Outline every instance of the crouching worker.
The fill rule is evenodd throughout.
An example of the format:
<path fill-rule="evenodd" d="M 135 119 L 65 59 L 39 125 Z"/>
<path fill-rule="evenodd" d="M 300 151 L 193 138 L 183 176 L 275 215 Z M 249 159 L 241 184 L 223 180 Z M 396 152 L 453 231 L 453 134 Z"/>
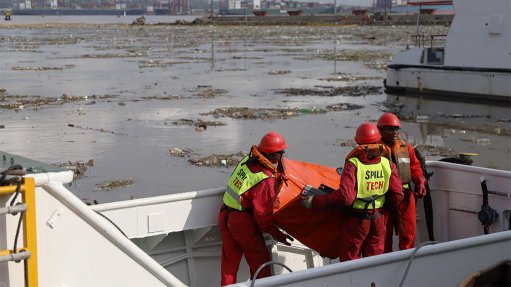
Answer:
<path fill-rule="evenodd" d="M 302 203 L 305 207 L 316 208 L 343 208 L 346 216 L 342 225 L 342 234 L 339 253 L 339 260 L 346 261 L 376 255 L 383 253 L 386 233 L 385 219 L 383 215 L 383 208 L 395 208 L 403 199 L 400 180 L 395 165 L 382 155 L 385 151 L 383 145 L 376 144 L 381 138 L 380 132 L 374 124 L 366 122 L 360 125 L 356 132 L 355 140 L 359 146 L 354 149 L 346 158 L 341 178 L 339 189 L 329 194 L 323 195 L 307 196 L 303 198 Z"/>
<path fill-rule="evenodd" d="M 252 146 L 250 153 L 239 162 L 229 180 L 223 199 L 224 203 L 221 208 L 218 218 L 218 223 L 223 243 L 221 261 L 221 285 L 223 286 L 236 283 L 236 278 L 242 255 L 244 255 L 250 268 L 251 279 L 257 269 L 264 263 L 271 261 L 271 257 L 264 240 L 263 233 L 269 233 L 276 240 L 290 246 L 289 240 L 294 241 L 290 236 L 281 232 L 273 223 L 273 206 L 275 198 L 274 186 L 277 169 L 274 165 L 281 164 L 281 159 L 287 146 L 282 136 L 275 132 L 268 132 L 261 140 L 258 146 Z M 267 266 L 260 271 L 258 278 L 271 276 L 271 266 Z"/>

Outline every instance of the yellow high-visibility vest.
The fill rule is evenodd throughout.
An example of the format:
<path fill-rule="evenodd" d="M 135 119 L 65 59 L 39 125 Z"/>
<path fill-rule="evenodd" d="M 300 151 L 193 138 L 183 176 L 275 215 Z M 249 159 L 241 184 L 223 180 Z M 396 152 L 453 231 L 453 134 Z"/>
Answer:
<path fill-rule="evenodd" d="M 224 204 L 232 208 L 242 211 L 243 209 L 241 203 L 241 195 L 248 190 L 263 180 L 270 177 L 262 171 L 260 172 L 254 173 L 246 166 L 249 156 L 247 155 L 239 162 L 231 176 L 228 182 L 226 192 L 224 193 L 223 200 Z"/>
<path fill-rule="evenodd" d="M 380 157 L 380 163 L 374 164 L 364 164 L 356 157 L 348 159 L 357 167 L 357 195 L 352 207 L 356 209 L 371 209 L 382 208 L 385 202 L 385 194 L 388 190 L 391 173 L 391 168 L 389 160 L 384 157 Z"/>

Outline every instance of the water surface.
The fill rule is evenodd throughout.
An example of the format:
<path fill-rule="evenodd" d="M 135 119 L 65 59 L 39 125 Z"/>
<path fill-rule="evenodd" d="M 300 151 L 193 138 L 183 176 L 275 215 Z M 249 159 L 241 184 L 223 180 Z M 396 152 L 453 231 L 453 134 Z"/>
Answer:
<path fill-rule="evenodd" d="M 188 26 L 162 25 L 131 26 L 131 17 L 100 16 L 86 17 L 66 16 L 26 17 L 16 16 L 11 23 L 0 23 L 0 88 L 5 89 L 7 97 L 30 96 L 58 98 L 64 95 L 83 97 L 88 99 L 61 104 L 0 110 L 1 146 L 4 151 L 51 163 L 94 161 L 94 166 L 88 169 L 86 176 L 73 183 L 71 190 L 85 201 L 104 202 L 161 195 L 224 186 L 233 167 L 199 167 L 191 165 L 186 158 L 170 156 L 171 148 L 191 149 L 198 156 L 247 152 L 267 131 L 274 130 L 284 135 L 289 146 L 286 155 L 290 158 L 332 166 L 342 166 L 345 157 L 352 147 L 355 128 L 364 121 L 375 121 L 387 109 L 402 115 L 404 136 L 410 143 L 436 147 L 453 152 L 476 152 L 475 165 L 511 170 L 509 125 L 510 111 L 505 107 L 441 102 L 415 97 L 397 97 L 384 95 L 382 84 L 386 64 L 393 54 L 405 46 L 416 27 L 256 26 Z M 323 113 L 311 113 L 286 119 L 237 119 L 202 115 L 220 107 L 283 108 L 314 111 L 337 103 L 358 104 L 362 109 Z M 289 96 L 278 89 L 331 90 L 350 86 L 378 87 L 377 91 L 358 96 L 340 94 L 336 96 L 301 95 Z M 173 124 L 180 119 L 222 121 L 224 126 L 209 126 L 205 131 L 196 131 L 194 126 Z M 93 191 L 100 184 L 114 179 L 134 179 L 134 185 L 109 191 Z M 148 23 L 174 22 L 176 18 L 148 16 Z M 216 89 L 226 91 L 211 97 L 199 96 L 203 89 Z M 438 34 L 445 32 L 446 27 L 429 27 L 427 33 Z M 433 152 L 428 158 L 437 159 L 443 156 Z"/>

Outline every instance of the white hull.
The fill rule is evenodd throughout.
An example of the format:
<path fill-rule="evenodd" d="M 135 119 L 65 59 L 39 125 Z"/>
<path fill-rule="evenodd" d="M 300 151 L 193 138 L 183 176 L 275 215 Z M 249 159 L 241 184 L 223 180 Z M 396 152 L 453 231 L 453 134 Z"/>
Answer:
<path fill-rule="evenodd" d="M 511 102 L 511 72 L 506 73 L 502 72 L 488 72 L 461 70 L 455 68 L 445 69 L 436 67 L 420 66 L 401 66 L 395 65 L 389 67 L 385 84 L 386 91 L 390 93 L 402 93 L 435 95 L 439 98 L 447 99 L 460 98 L 460 99 L 471 98 L 485 102 L 489 101 L 496 102 Z"/>
<path fill-rule="evenodd" d="M 507 0 L 494 0 L 490 2 L 479 0 L 454 0 L 454 7 L 457 12 L 447 35 L 445 47 L 422 47 L 408 48 L 398 53 L 389 65 L 385 82 L 385 88 L 388 93 L 401 93 L 435 95 L 449 99 L 464 98 L 474 98 L 485 102 L 488 101 L 503 102 L 511 105 L 511 56 L 509 52 L 511 48 L 511 2 Z"/>
<path fill-rule="evenodd" d="M 71 180 L 71 172 L 32 174 L 36 179 L 34 218 L 37 247 L 31 260 L 38 269 L 36 280 L 40 286 L 219 286 L 221 243 L 216 221 L 224 189 L 221 188 L 91 206 L 87 206 L 62 185 Z M 422 247 L 417 252 L 407 275 L 406 286 L 453 286 L 474 271 L 485 269 L 511 257 L 511 233 L 509 226 L 511 207 L 511 172 L 464 166 L 440 162 L 429 162 L 429 168 L 434 174 L 430 182 L 434 212 L 436 240 L 443 242 Z M 279 244 L 268 238 L 267 242 L 274 261 L 284 264 L 295 272 L 289 273 L 280 266 L 273 266 L 274 273 L 280 275 L 258 280 L 257 286 L 369 286 L 372 281 L 378 286 L 397 286 L 404 276 L 413 249 L 341 263 L 322 258 L 315 252 L 296 242 L 290 247 Z M 480 177 L 485 177 L 489 192 L 489 204 L 499 213 L 499 219 L 489 227 L 490 235 L 483 235 L 483 229 L 476 216 L 482 202 Z M 0 286 L 23 286 L 23 264 L 0 262 Z M 1 215 L 0 220 L 0 249 L 11 249 L 18 217 Z M 418 209 L 418 244 L 427 240 L 422 210 Z M 248 271 L 244 263 L 238 277 L 239 283 L 247 280 Z M 11 197 L 0 193 L 0 207 L 8 205 Z M 126 238 L 117 228 L 126 233 Z M 21 240 L 19 246 L 26 243 Z M 238 284 L 244 286 L 250 283 Z"/>
<path fill-rule="evenodd" d="M 348 262 L 339 263 L 307 270 L 290 273 L 263 279 L 257 280 L 256 286 L 262 287 L 271 286 L 301 286 L 305 287 L 334 286 L 377 286 L 400 286 L 401 281 L 406 283 L 402 286 L 456 286 L 473 271 L 484 270 L 494 266 L 503 261 L 509 260 L 511 255 L 511 231 L 493 234 L 487 238 L 472 238 L 441 244 L 422 247 L 413 257 L 408 273 L 406 271 L 414 250 L 407 250 L 379 256 L 370 257 Z M 233 286 L 249 286 L 249 283 L 240 283 Z"/>

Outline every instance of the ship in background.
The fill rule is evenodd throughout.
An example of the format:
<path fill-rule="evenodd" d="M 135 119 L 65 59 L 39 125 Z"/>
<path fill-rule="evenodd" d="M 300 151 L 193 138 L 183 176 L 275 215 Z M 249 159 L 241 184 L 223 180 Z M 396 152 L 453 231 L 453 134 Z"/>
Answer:
<path fill-rule="evenodd" d="M 511 17 L 511 2 L 507 0 L 493 0 L 489 6 L 487 1 L 479 0 L 412 0 L 408 4 L 421 5 L 433 3 L 454 5 L 456 13 L 447 35 L 431 35 L 429 39 L 419 33 L 420 17 L 417 21 L 417 32 L 415 36 L 415 47 L 408 46 L 397 54 L 388 66 L 386 78 L 384 84 L 387 93 L 396 94 L 417 94 L 431 97 L 450 98 L 462 101 L 473 100 L 486 102 L 491 101 L 511 106 L 511 60 L 509 50 L 511 39 L 510 21 Z M 440 39 L 445 39 L 443 45 Z"/>
<path fill-rule="evenodd" d="M 115 15 L 119 16 L 124 15 L 141 15 L 146 13 L 147 8 L 142 7 L 142 4 L 134 1 L 122 1 L 116 2 L 115 0 L 105 1 L 80 1 L 82 2 L 67 0 L 27 0 L 14 2 L 12 12 L 15 15 Z"/>
<path fill-rule="evenodd" d="M 154 6 L 159 5 L 157 1 L 125 0 L 37 0 L 13 0 L 11 10 L 13 15 L 115 15 L 119 16 L 136 15 L 147 15 L 154 14 Z M 179 2 L 179 5 L 175 4 L 172 6 L 183 7 L 178 10 L 174 9 L 172 14 L 188 14 L 188 0 L 170 0 L 174 2 Z"/>
<path fill-rule="evenodd" d="M 322 14 L 334 14 L 339 11 L 334 3 L 305 2 L 291 1 L 281 1 L 251 0 L 246 1 L 234 0 L 229 0 L 220 2 L 219 13 L 221 15 L 249 15 L 253 14 L 258 16 L 271 15 L 279 15 L 288 14 L 288 11 L 297 11 L 293 13 L 306 15 L 315 14 L 313 15 Z"/>
<path fill-rule="evenodd" d="M 15 15 L 67 15 L 115 15 L 119 16 L 136 15 L 142 15 L 146 12 L 142 9 L 109 9 L 105 8 L 91 9 L 85 9 L 81 8 L 75 9 L 48 9 L 43 8 L 39 9 L 26 9 L 14 10 L 13 13 Z"/>
<path fill-rule="evenodd" d="M 140 15 L 144 14 L 167 15 L 204 14 L 217 15 L 256 15 L 260 16 L 269 15 L 295 15 L 352 14 L 352 11 L 364 10 L 372 14 L 379 14 L 396 13 L 401 14 L 412 13 L 407 6 L 408 0 L 373 0 L 371 7 L 356 7 L 338 3 L 343 1 L 332 0 L 328 3 L 316 1 L 278 0 L 273 1 L 263 0 L 101 0 L 15 0 L 9 3 L 10 9 L 14 15 Z M 436 6 L 431 9 L 439 11 Z"/>
<path fill-rule="evenodd" d="M 258 16 L 273 15 L 281 15 L 288 14 L 292 16 L 297 15 L 314 15 L 331 14 L 354 15 L 385 15 L 385 17 L 389 14 L 412 14 L 417 12 L 417 7 L 411 7 L 407 5 L 409 1 L 405 0 L 373 0 L 370 7 L 360 6 L 355 6 L 337 3 L 342 1 L 332 0 L 330 3 L 309 1 L 283 0 L 272 1 L 264 0 L 219 0 L 219 15 L 254 15 Z M 421 13 L 426 14 L 454 14 L 452 6 L 438 5 L 426 5 L 421 8 Z"/>

